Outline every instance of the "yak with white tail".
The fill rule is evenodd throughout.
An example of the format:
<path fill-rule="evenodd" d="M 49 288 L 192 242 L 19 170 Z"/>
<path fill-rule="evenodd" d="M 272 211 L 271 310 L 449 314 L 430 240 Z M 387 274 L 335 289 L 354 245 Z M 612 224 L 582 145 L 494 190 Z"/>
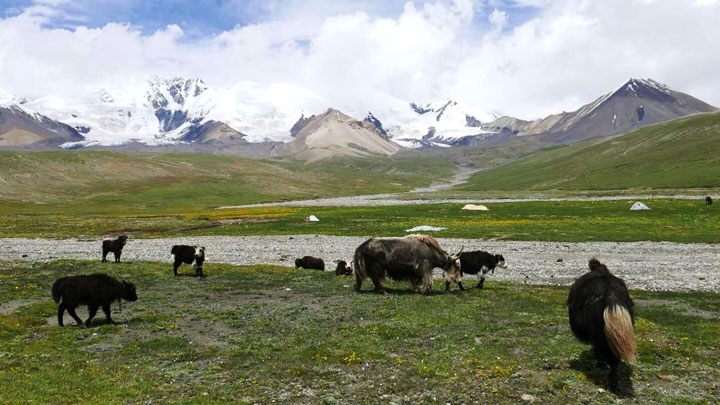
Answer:
<path fill-rule="evenodd" d="M 636 363 L 636 345 L 634 331 L 634 324 L 633 301 L 630 297 L 626 286 L 623 280 L 611 274 L 607 267 L 596 259 L 590 259 L 589 264 L 590 272 L 577 279 L 571 287 L 568 299 L 569 320 L 571 329 L 574 334 L 580 341 L 591 345 L 595 357 L 598 363 L 607 363 L 611 368 L 609 379 L 611 389 L 617 388 L 618 380 L 618 367 L 621 360 L 631 365 Z"/>

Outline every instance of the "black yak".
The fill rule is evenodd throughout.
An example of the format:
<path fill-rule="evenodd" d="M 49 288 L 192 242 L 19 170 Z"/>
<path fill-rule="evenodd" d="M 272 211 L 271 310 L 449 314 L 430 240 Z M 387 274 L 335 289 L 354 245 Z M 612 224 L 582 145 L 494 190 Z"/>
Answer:
<path fill-rule="evenodd" d="M 115 263 L 119 263 L 123 247 L 124 247 L 127 242 L 128 237 L 125 235 L 123 235 L 114 240 L 104 240 L 102 246 L 103 253 L 102 254 L 102 262 L 107 262 L 106 257 L 109 252 L 113 252 L 115 259 Z"/>
<path fill-rule="evenodd" d="M 182 245 L 174 245 L 171 250 L 171 253 L 174 257 L 173 271 L 175 276 L 178 276 L 177 269 L 180 267 L 182 263 L 189 264 L 195 263 L 194 268 L 196 272 L 196 276 L 204 277 L 204 274 L 202 270 L 203 263 L 205 259 L 205 247 Z"/>
<path fill-rule="evenodd" d="M 706 196 L 705 201 L 706 201 L 706 205 L 712 205 L 713 201 L 711 197 L 710 196 Z"/>
<path fill-rule="evenodd" d="M 612 389 L 617 388 L 618 378 L 618 367 L 621 359 L 630 364 L 635 364 L 636 354 L 636 346 L 633 326 L 634 322 L 633 303 L 623 280 L 611 274 L 607 267 L 595 259 L 590 259 L 589 264 L 590 272 L 582 276 L 574 282 L 570 289 L 567 305 L 568 305 L 570 327 L 577 339 L 584 343 L 591 344 L 594 356 L 599 363 L 608 363 L 611 368 L 609 380 Z"/>
<path fill-rule="evenodd" d="M 346 261 L 342 260 L 341 260 L 337 262 L 337 266 L 335 272 L 336 276 L 351 275 L 352 275 L 352 267 L 348 266 Z"/>
<path fill-rule="evenodd" d="M 433 237 L 425 235 L 410 235 L 403 238 L 375 238 L 367 240 L 356 249 L 354 256 L 355 290 L 359 292 L 364 278 L 371 278 L 377 293 L 384 294 L 384 288 L 382 284 L 386 275 L 395 280 L 409 280 L 414 291 L 422 283 L 421 293 L 427 294 L 431 293 L 433 280 L 432 271 L 436 266 L 450 273 L 451 277 L 459 277 L 461 265 L 457 255 L 449 255 L 442 249 Z"/>
<path fill-rule="evenodd" d="M 110 304 L 116 300 L 136 301 L 138 299 L 135 287 L 132 283 L 118 280 L 106 274 L 94 274 L 90 275 L 82 275 L 58 278 L 54 283 L 51 290 L 53 299 L 58 305 L 58 324 L 63 327 L 63 316 L 66 309 L 79 326 L 83 324 L 74 309 L 81 305 L 88 305 L 89 317 L 84 323 L 87 328 L 95 316 L 99 307 L 103 308 L 108 324 L 116 323 L 111 319 Z"/>
<path fill-rule="evenodd" d="M 482 289 L 484 286 L 485 274 L 492 271 L 493 275 L 495 267 L 506 268 L 505 260 L 503 256 L 499 254 L 494 255 L 484 251 L 474 251 L 470 252 L 463 252 L 459 254 L 461 265 L 460 277 L 456 281 L 460 289 L 464 290 L 461 280 L 463 274 L 473 274 L 477 275 L 478 281 L 477 288 Z M 450 287 L 450 279 L 446 279 L 445 291 L 448 291 Z"/>
<path fill-rule="evenodd" d="M 323 259 L 310 256 L 305 256 L 295 260 L 295 268 L 314 269 L 324 271 L 325 267 Z"/>

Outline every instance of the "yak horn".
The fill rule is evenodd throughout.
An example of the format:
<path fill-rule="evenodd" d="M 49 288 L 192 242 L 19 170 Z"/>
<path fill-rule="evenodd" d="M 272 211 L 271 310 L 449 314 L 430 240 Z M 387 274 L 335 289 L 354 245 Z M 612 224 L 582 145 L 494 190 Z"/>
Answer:
<path fill-rule="evenodd" d="M 462 253 L 464 249 L 464 245 L 462 245 L 460 251 L 455 255 L 458 256 Z"/>

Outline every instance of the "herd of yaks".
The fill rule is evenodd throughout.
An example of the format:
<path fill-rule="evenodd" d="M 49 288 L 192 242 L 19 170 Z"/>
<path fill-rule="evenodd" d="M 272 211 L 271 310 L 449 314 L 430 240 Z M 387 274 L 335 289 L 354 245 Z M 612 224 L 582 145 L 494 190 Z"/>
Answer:
<path fill-rule="evenodd" d="M 433 237 L 426 235 L 411 235 L 401 238 L 371 238 L 361 244 L 356 250 L 350 267 L 346 261 L 338 261 L 336 275 L 355 275 L 355 290 L 360 291 L 364 279 L 371 278 L 377 293 L 384 293 L 383 282 L 386 276 L 392 279 L 409 281 L 413 289 L 429 295 L 432 289 L 432 269 L 442 268 L 446 278 L 445 291 L 449 290 L 451 281 L 457 283 L 460 289 L 464 289 L 461 281 L 464 273 L 476 274 L 478 278 L 477 288 L 483 288 L 486 274 L 497 267 L 506 268 L 505 260 L 502 255 L 479 251 L 447 254 Z M 610 365 L 609 383 L 611 388 L 616 388 L 618 383 L 618 367 L 621 361 L 631 364 L 635 363 L 636 351 L 635 347 L 633 302 L 623 281 L 611 274 L 607 267 L 594 258 L 589 261 L 590 272 L 577 279 L 571 286 L 567 303 L 571 330 L 579 340 L 590 345 L 598 363 Z M 98 309 L 102 308 L 109 323 L 114 323 L 111 317 L 110 304 L 120 300 L 134 301 L 138 299 L 133 283 L 118 280 L 105 274 L 94 274 L 58 278 L 52 286 L 52 298 L 58 305 L 58 324 L 63 327 L 63 317 L 65 309 L 79 325 L 89 326 Z M 170 250 L 174 258 L 173 271 L 176 277 L 178 268 L 182 263 L 193 264 L 198 277 L 205 277 L 202 268 L 205 257 L 205 247 L 176 245 Z M 126 235 L 116 239 L 103 241 L 103 263 L 110 252 L 114 253 L 115 262 L 119 262 L 122 250 L 128 240 Z M 324 270 L 324 260 L 310 256 L 296 259 L 295 267 Z M 80 304 L 88 307 L 89 317 L 84 323 L 74 311 Z"/>

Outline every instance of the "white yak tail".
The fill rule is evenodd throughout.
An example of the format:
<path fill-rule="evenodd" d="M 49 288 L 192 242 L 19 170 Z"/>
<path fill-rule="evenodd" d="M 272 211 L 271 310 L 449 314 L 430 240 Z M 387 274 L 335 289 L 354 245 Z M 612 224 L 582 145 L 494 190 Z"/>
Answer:
<path fill-rule="evenodd" d="M 629 364 L 636 365 L 636 344 L 634 330 L 631 317 L 629 311 L 623 306 L 616 304 L 611 304 L 606 307 L 603 313 L 604 325 L 605 323 L 604 331 L 608 344 L 613 354 Z"/>

